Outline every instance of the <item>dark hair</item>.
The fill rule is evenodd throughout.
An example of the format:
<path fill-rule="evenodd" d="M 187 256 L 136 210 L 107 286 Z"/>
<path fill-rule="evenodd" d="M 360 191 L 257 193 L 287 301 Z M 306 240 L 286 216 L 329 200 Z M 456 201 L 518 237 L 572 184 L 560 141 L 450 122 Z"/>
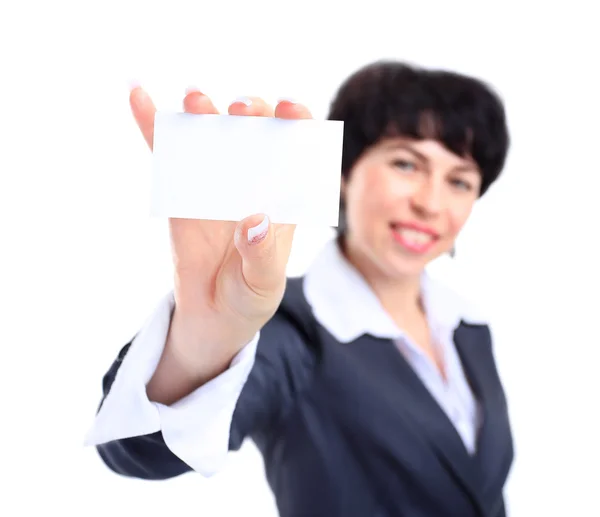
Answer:
<path fill-rule="evenodd" d="M 480 197 L 499 176 L 504 166 L 509 146 L 509 137 L 503 103 L 490 87 L 477 79 L 449 71 L 425 69 L 399 62 L 379 61 L 361 68 L 347 79 L 340 87 L 331 105 L 328 119 L 344 121 L 344 134 L 342 164 L 342 175 L 347 176 L 355 163 L 367 149 L 385 137 L 405 136 L 417 139 L 430 138 L 440 141 L 449 150 L 462 157 L 470 156 L 477 164 L 482 174 Z"/>

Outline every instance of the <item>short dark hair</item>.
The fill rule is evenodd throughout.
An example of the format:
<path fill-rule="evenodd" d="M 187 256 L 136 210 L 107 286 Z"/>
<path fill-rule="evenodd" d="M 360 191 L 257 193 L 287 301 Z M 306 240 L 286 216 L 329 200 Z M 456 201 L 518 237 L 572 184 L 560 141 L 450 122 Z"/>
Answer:
<path fill-rule="evenodd" d="M 437 140 L 453 153 L 463 157 L 470 156 L 477 164 L 482 174 L 481 197 L 499 176 L 504 166 L 510 143 L 504 107 L 499 97 L 492 88 L 476 78 L 445 70 L 426 69 L 400 62 L 390 61 L 379 61 L 359 69 L 341 85 L 331 105 L 328 119 L 344 121 L 344 131 L 342 165 L 342 176 L 347 176 L 355 163 L 366 150 L 386 137 L 405 136 L 417 139 L 430 138 Z"/>

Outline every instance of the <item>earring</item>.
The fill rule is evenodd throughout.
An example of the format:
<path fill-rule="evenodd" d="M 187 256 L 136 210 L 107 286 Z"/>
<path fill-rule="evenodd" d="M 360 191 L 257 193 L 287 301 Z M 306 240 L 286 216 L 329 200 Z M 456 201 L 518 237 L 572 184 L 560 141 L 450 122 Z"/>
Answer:
<path fill-rule="evenodd" d="M 449 250 L 449 254 L 451 258 L 455 258 L 456 253 L 456 249 L 454 245 L 453 245 L 451 249 Z"/>

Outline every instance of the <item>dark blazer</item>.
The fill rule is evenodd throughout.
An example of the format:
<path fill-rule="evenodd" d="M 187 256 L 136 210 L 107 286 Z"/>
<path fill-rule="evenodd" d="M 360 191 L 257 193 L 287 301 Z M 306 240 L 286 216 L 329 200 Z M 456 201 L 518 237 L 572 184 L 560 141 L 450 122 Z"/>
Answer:
<path fill-rule="evenodd" d="M 302 279 L 289 279 L 284 299 L 277 313 L 261 332 L 255 364 L 236 406 L 231 427 L 230 450 L 238 450 L 245 438 L 252 438 L 263 455 L 267 477 L 282 517 L 505 517 L 503 489 L 513 458 L 513 446 L 505 396 L 495 365 L 489 328 L 461 323 L 453 336 L 468 379 L 483 409 L 483 419 L 476 456 L 469 455 L 453 425 L 403 357 L 392 341 L 365 335 L 348 344 L 340 344 L 315 320 L 302 292 Z M 191 468 L 167 449 L 160 433 L 114 441 L 96 447 L 105 463 L 118 474 L 147 479 L 166 479 L 188 472 Z M 128 348 L 127 344 L 103 379 L 105 397 Z"/>

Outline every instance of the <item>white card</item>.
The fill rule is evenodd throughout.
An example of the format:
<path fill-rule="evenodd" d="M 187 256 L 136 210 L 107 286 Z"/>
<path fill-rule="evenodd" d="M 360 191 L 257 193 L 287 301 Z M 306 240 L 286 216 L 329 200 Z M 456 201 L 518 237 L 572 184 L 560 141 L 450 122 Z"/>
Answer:
<path fill-rule="evenodd" d="M 266 213 L 273 223 L 303 224 L 337 226 L 339 214 L 343 121 L 285 120 L 274 118 L 158 112 L 155 117 L 151 211 L 153 216 L 164 217 L 237 221 L 256 213 Z"/>

